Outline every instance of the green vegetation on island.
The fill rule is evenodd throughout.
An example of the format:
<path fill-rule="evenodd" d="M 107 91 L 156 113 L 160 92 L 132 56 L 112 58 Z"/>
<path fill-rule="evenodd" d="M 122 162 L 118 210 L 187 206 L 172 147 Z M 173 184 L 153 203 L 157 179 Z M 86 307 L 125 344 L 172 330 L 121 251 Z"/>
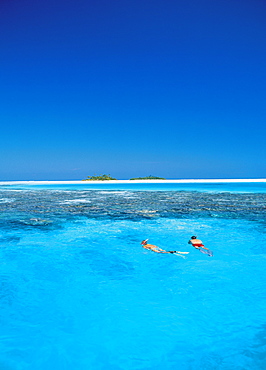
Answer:
<path fill-rule="evenodd" d="M 151 176 L 142 177 L 134 178 L 129 179 L 131 180 L 165 180 L 165 178 L 153 176 L 149 175 Z"/>
<path fill-rule="evenodd" d="M 118 180 L 115 178 L 111 177 L 111 175 L 101 174 L 102 175 L 98 175 L 88 176 L 87 179 L 81 180 L 84 181 L 101 181 Z M 165 178 L 154 176 L 150 176 L 152 175 L 144 177 L 131 178 L 130 180 L 165 180 Z"/>
<path fill-rule="evenodd" d="M 101 174 L 103 175 L 98 175 L 88 176 L 88 178 L 82 181 L 104 181 L 113 180 L 117 180 L 117 179 L 110 176 L 111 175 Z"/>

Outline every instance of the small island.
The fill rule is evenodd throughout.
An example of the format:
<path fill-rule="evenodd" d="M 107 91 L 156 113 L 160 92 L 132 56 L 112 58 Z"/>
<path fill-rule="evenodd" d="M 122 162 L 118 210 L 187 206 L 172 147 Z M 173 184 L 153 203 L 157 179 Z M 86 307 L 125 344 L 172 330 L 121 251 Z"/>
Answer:
<path fill-rule="evenodd" d="M 142 177 L 134 178 L 129 179 L 131 180 L 165 180 L 165 178 L 153 176 L 149 175 L 151 176 Z"/>
<path fill-rule="evenodd" d="M 83 179 L 82 181 L 104 181 L 117 180 L 117 179 L 113 177 L 112 178 L 110 174 L 106 175 L 107 174 L 100 174 L 102 175 L 98 175 L 88 176 L 87 179 Z M 166 180 L 165 178 L 149 175 L 149 176 L 133 178 L 130 178 L 129 181 L 140 180 Z"/>
<path fill-rule="evenodd" d="M 102 181 L 117 180 L 117 179 L 110 176 L 111 175 L 101 174 L 103 175 L 98 175 L 88 176 L 88 178 L 83 180 L 84 181 Z"/>

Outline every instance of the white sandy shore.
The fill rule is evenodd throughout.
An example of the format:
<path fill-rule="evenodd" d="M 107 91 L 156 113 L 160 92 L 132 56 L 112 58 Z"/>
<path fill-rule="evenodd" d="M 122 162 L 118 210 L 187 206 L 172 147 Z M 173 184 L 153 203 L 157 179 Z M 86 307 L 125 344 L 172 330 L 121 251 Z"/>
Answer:
<path fill-rule="evenodd" d="M 0 181 L 0 185 L 45 185 L 62 184 L 60 185 L 77 184 L 83 185 L 92 184 L 128 184 L 137 183 L 141 184 L 148 183 L 164 184 L 174 183 L 178 184 L 189 183 L 266 183 L 266 178 L 262 179 L 190 179 L 168 180 L 119 180 L 97 181 Z"/>

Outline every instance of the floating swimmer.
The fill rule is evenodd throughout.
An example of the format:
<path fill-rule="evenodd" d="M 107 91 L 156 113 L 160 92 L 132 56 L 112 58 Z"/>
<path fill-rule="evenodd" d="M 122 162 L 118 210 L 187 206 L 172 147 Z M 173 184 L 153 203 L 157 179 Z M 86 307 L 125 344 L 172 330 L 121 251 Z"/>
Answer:
<path fill-rule="evenodd" d="M 200 239 L 197 239 L 197 236 L 192 236 L 190 240 L 188 242 L 190 245 L 191 243 L 193 247 L 197 249 L 202 253 L 207 254 L 210 256 L 213 256 L 213 252 L 208 249 L 205 247 Z"/>
<path fill-rule="evenodd" d="M 169 253 L 173 254 L 177 254 L 183 257 L 185 257 L 181 255 L 186 254 L 190 253 L 188 252 L 173 251 L 169 251 L 163 250 L 163 249 L 151 244 L 147 244 L 147 241 L 150 239 L 146 239 L 141 242 L 142 247 L 148 250 L 155 251 L 153 252 L 160 253 L 165 253 L 169 254 Z"/>

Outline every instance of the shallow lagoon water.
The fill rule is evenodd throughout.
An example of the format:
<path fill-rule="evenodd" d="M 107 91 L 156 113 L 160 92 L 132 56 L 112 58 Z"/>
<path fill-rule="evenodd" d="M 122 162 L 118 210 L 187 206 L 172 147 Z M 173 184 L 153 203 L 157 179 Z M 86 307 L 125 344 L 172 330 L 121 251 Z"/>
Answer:
<path fill-rule="evenodd" d="M 1 316 L 0 369 L 82 369 L 143 369 L 147 370 L 174 369 L 266 369 L 266 284 L 265 280 L 266 224 L 266 183 L 253 189 L 255 184 L 212 186 L 194 185 L 193 187 L 153 188 L 103 188 L 93 189 L 81 186 L 0 187 L 0 231 L 1 281 L 0 300 Z M 143 250 L 139 242 L 148 237 L 152 243 L 170 250 L 176 249 L 190 252 L 186 259 L 173 255 L 162 255 Z M 214 253 L 214 257 L 209 257 L 192 248 L 186 243 L 192 234 L 197 234 Z"/>

